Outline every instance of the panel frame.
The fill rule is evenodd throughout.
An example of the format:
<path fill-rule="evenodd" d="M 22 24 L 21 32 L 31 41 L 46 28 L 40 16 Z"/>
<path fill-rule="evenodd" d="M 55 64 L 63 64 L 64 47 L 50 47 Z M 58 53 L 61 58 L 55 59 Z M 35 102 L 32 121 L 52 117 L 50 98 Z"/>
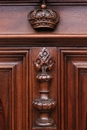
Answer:
<path fill-rule="evenodd" d="M 28 84 L 29 81 L 28 76 L 29 72 L 28 71 L 28 65 L 29 49 L 25 49 L 21 48 L 23 49 L 16 48 L 18 49 L 12 48 L 0 48 L 0 70 L 7 71 L 5 70 L 9 70 L 11 74 L 9 78 L 11 78 L 8 80 L 11 80 L 10 86 L 11 85 L 10 91 L 10 95 L 7 96 L 10 96 L 10 114 L 9 112 L 10 120 L 10 125 L 9 123 L 10 130 L 16 130 L 14 129 L 18 130 L 20 129 L 23 130 L 28 130 L 28 120 L 27 122 L 28 118 L 28 89 L 29 85 Z M 22 81 L 19 86 L 18 79 Z M 17 88 L 18 86 L 22 88 Z M 21 75 L 20 73 L 21 70 Z M 20 117 L 21 119 L 18 118 Z"/>
<path fill-rule="evenodd" d="M 70 129 L 70 125 L 72 124 L 67 124 L 73 119 L 69 119 L 72 117 L 69 118 L 68 112 L 68 108 L 72 106 L 68 106 L 71 104 L 68 105 L 69 100 L 68 93 L 70 89 L 68 91 L 68 88 L 70 84 L 74 79 L 71 81 L 67 81 L 67 75 L 68 77 L 70 72 L 68 71 L 71 69 L 67 67 L 71 67 L 69 66 L 73 65 L 72 67 L 73 71 L 72 76 L 73 74 L 76 81 L 77 79 L 76 83 L 75 80 L 73 84 L 75 84 L 74 88 L 72 89 L 76 88 L 75 93 L 75 95 L 73 92 L 73 98 L 75 98 L 76 96 L 75 102 L 72 103 L 76 103 L 74 105 L 74 109 L 76 106 L 76 119 L 74 119 L 74 121 L 76 120 L 75 124 L 74 124 L 75 126 L 73 127 L 76 127 L 71 129 L 75 129 L 77 130 L 82 129 L 81 125 L 81 123 L 79 127 L 78 123 L 79 119 L 79 114 L 81 114 L 81 112 L 78 107 L 82 107 L 78 105 L 82 103 L 80 102 L 81 98 L 79 95 L 79 87 L 78 89 L 79 83 L 79 73 L 81 73 L 85 71 L 86 73 L 87 71 L 87 60 L 86 62 L 87 56 L 87 47 L 82 47 L 84 48 L 78 47 L 59 47 L 58 50 L 58 68 L 60 68 L 60 70 L 58 74 L 58 77 L 60 77 L 58 81 L 60 85 L 61 91 L 61 130 L 66 130 Z M 81 60 L 79 60 L 80 58 L 81 56 Z M 76 57 L 76 62 L 75 60 Z M 82 89 L 81 87 L 80 90 Z M 72 65 L 69 65 L 70 64 Z M 67 68 L 69 69 L 66 69 Z"/>

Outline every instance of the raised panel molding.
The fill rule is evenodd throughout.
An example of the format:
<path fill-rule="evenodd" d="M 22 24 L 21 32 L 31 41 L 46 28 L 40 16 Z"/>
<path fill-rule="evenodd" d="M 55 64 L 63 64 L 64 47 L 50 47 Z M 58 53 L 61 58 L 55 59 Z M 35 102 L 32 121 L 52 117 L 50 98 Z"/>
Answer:
<path fill-rule="evenodd" d="M 0 49 L 0 102 L 1 100 L 0 105 L 3 106 L 2 112 L 0 111 L 0 130 L 28 130 L 28 121 L 27 123 L 28 117 L 28 50 L 23 49 L 25 50 L 17 49 L 18 50 L 12 49 L 7 50 L 9 49 Z M 3 123 L 5 127 L 4 129 L 3 127 Z M 1 116 L 1 115 L 3 112 L 3 116 Z M 2 117 L 4 119 L 1 121 Z"/>
<path fill-rule="evenodd" d="M 59 76 L 61 77 L 60 81 L 61 87 L 61 130 L 86 130 L 87 128 L 87 48 L 71 48 L 59 48 L 58 50 L 58 54 L 59 66 L 61 66 L 61 71 L 59 71 Z"/>

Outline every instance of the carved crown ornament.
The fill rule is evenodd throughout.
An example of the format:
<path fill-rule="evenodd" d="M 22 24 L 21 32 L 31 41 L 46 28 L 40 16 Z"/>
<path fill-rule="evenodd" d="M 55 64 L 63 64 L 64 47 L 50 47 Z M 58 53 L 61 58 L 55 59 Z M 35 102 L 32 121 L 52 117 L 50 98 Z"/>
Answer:
<path fill-rule="evenodd" d="M 45 0 L 41 0 L 42 4 L 41 3 L 41 8 L 40 9 L 36 9 L 32 11 L 28 14 L 28 20 L 29 20 L 31 24 L 34 29 L 55 29 L 55 28 L 58 23 L 60 18 L 59 13 L 58 13 L 54 10 L 48 9 L 46 5 Z"/>
<path fill-rule="evenodd" d="M 41 52 L 38 55 L 35 61 L 34 62 L 35 66 L 38 71 L 37 75 L 36 76 L 37 81 L 38 79 L 39 85 L 39 89 L 40 97 L 35 99 L 34 99 L 33 103 L 33 107 L 39 112 L 38 118 L 35 121 L 35 125 L 39 127 L 50 127 L 55 125 L 55 122 L 53 118 L 51 117 L 50 116 L 51 112 L 56 106 L 56 102 L 53 98 L 49 97 L 50 89 L 50 81 L 51 81 L 53 77 L 50 72 L 53 67 L 53 66 L 55 62 L 53 58 L 51 56 L 50 52 L 45 48 L 43 48 Z"/>

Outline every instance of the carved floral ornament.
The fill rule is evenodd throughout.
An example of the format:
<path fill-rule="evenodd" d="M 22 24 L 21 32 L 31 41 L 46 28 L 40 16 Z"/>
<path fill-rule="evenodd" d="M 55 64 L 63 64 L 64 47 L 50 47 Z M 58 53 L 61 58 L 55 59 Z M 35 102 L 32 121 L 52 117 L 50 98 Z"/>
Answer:
<path fill-rule="evenodd" d="M 35 99 L 33 102 L 33 107 L 37 110 L 38 110 L 40 114 L 38 118 L 35 121 L 35 125 L 39 127 L 45 127 L 54 126 L 55 124 L 55 122 L 50 116 L 51 111 L 55 108 L 56 104 L 56 101 L 52 98 L 49 97 L 49 91 L 50 93 L 49 86 L 50 88 L 49 83 L 49 81 L 52 80 L 53 77 L 50 72 L 55 62 L 54 61 L 50 54 L 50 52 L 45 48 L 44 47 L 40 53 L 39 53 L 37 58 L 36 59 L 34 63 L 37 70 L 38 70 L 38 74 L 37 74 L 36 78 L 39 82 L 39 86 L 40 90 L 39 88 L 40 97 Z"/>
<path fill-rule="evenodd" d="M 58 23 L 60 18 L 59 13 L 58 14 L 55 10 L 47 9 L 47 7 L 45 1 L 46 0 L 41 0 L 42 4 L 41 3 L 41 8 L 39 9 L 34 10 L 29 13 L 28 16 L 28 20 L 29 20 L 31 24 L 34 29 L 55 29 L 55 28 Z"/>

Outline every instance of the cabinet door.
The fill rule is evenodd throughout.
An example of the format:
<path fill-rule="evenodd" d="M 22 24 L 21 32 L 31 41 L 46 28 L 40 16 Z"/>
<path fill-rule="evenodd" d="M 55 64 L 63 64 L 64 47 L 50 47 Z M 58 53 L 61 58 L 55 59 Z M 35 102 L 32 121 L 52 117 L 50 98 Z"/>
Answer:
<path fill-rule="evenodd" d="M 58 52 L 59 58 L 58 57 L 59 63 L 59 65 L 61 69 L 59 75 L 61 77 L 60 81 L 61 87 L 61 129 L 64 130 L 87 130 L 87 48 L 59 48 Z"/>
<path fill-rule="evenodd" d="M 10 49 L 0 49 L 0 130 L 28 130 L 27 122 L 28 118 L 28 102 L 27 104 L 28 96 L 28 61 L 28 50 L 23 50 L 19 49 L 15 50 L 16 49 L 12 49 L 8 48 Z"/>

